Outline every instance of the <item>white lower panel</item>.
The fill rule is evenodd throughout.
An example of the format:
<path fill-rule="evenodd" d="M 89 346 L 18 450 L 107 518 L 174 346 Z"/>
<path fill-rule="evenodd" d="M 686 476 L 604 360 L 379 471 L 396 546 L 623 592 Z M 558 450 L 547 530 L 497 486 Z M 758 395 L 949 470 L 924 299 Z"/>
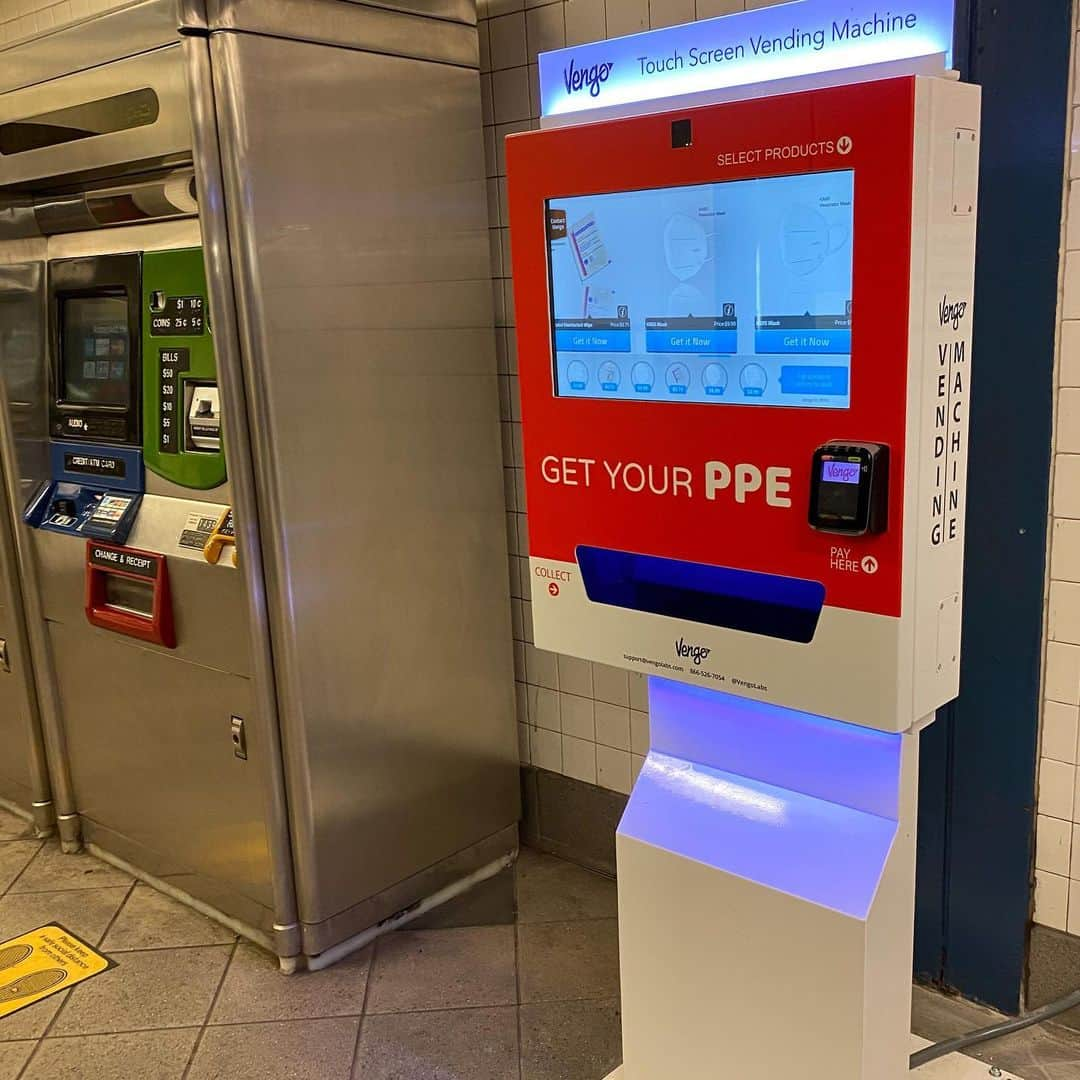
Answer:
<path fill-rule="evenodd" d="M 717 1055 L 739 1080 L 772 1080 L 796 1071 L 802 1080 L 905 1080 L 910 1021 L 917 735 L 904 735 L 898 752 L 891 752 L 893 818 L 743 776 L 685 762 L 680 770 L 654 747 L 638 779 L 617 834 L 624 1060 L 629 1080 L 653 1080 L 668 1075 L 686 1080 L 714 1080 Z M 795 1003 L 780 1039 L 773 1002 Z M 819 742 L 832 748 L 835 724 L 817 731 Z"/>
<path fill-rule="evenodd" d="M 899 618 L 824 606 L 812 642 L 804 643 L 594 602 L 588 598 L 577 564 L 531 557 L 533 638 L 537 647 L 800 710 L 882 730 L 906 730 L 917 718 L 912 711 L 909 676 L 903 670 L 907 655 L 900 641 L 904 628 Z"/>
<path fill-rule="evenodd" d="M 983 1062 L 958 1054 L 952 1054 L 922 1067 L 911 1074 L 913 1080 L 986 1080 L 990 1075 L 990 1066 Z M 928 1041 L 912 1036 L 912 1050 L 919 1050 L 929 1045 Z M 607 1080 L 627 1080 L 621 1066 L 610 1074 Z M 1000 1073 L 996 1080 L 1025 1080 L 1013 1073 Z M 672 1076 L 669 1080 L 679 1080 Z M 791 1080 L 795 1080 L 794 1073 Z"/>

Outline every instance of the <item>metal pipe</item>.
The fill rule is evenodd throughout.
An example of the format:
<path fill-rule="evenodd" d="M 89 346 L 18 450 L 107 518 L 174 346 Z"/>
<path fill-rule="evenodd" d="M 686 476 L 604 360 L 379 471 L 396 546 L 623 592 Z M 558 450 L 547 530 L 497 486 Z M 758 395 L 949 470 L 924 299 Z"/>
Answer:
<path fill-rule="evenodd" d="M 999 1022 L 963 1035 L 939 1042 L 911 1055 L 909 1068 L 913 1070 L 947 1055 L 1020 1031 L 1048 1020 L 1080 1005 L 1080 988 L 1058 1000 L 1047 1004 L 1020 1017 Z"/>
<path fill-rule="evenodd" d="M 262 314 L 263 298 L 257 275 L 258 259 L 254 229 L 246 228 L 238 217 L 229 217 L 230 243 L 243 380 L 246 387 L 251 460 L 259 496 L 257 503 L 266 604 L 266 624 L 269 643 L 285 643 L 274 653 L 273 682 L 277 703 L 279 728 L 286 782 L 291 764 L 296 761 L 296 800 L 290 820 L 299 915 L 303 927 L 304 897 L 312 898 L 313 881 L 302 869 L 310 860 L 312 830 L 310 797 L 304 784 L 308 749 L 293 717 L 300 723 L 304 713 L 296 650 L 288 647 L 291 636 L 290 618 L 293 604 L 287 570 L 289 562 L 284 531 L 277 526 L 284 518 L 280 500 L 278 468 L 279 456 L 269 426 L 270 409 L 266 387 L 256 361 L 267 353 Z M 245 120 L 235 79 L 229 77 L 237 68 L 237 34 L 216 34 L 210 38 L 215 97 L 226 134 L 220 138 L 222 173 L 227 204 L 241 209 L 247 206 L 246 165 L 242 144 Z"/>
<path fill-rule="evenodd" d="M 22 592 L 18 584 L 18 568 L 11 520 L 8 514 L 1 514 L 0 519 L 0 574 L 4 587 L 4 601 L 12 615 L 11 631 L 14 639 L 14 653 L 27 668 L 21 681 L 25 706 L 29 721 L 28 742 L 33 820 L 38 835 L 48 835 L 55 826 L 51 784 L 33 672 L 33 666 L 26 626 Z M 3 475 L 6 489 L 6 477 L 12 461 L 0 452 L 0 471 Z M 7 418 L 5 392 L 0 379 L 0 416 Z"/>
<path fill-rule="evenodd" d="M 266 587 L 251 441 L 248 397 L 245 385 L 237 317 L 237 295 L 233 274 L 228 211 L 224 201 L 224 188 L 209 43 L 206 34 L 182 30 L 183 52 L 190 102 L 195 168 L 211 316 L 226 433 L 225 454 L 233 494 L 240 570 L 245 579 L 252 653 L 257 720 L 264 747 L 263 780 L 267 817 L 267 837 L 271 855 L 276 951 L 282 959 L 298 955 L 302 949 L 273 657 L 266 598 Z"/>
<path fill-rule="evenodd" d="M 19 645 L 31 668 L 30 677 L 33 687 L 31 752 L 35 778 L 35 824 L 50 831 L 54 814 L 64 852 L 78 851 L 81 845 L 80 828 L 61 713 L 41 597 L 37 561 L 19 512 L 24 504 L 11 425 L 6 421 L 10 415 L 5 384 L 0 379 L 0 415 L 5 419 L 0 425 L 0 478 L 3 482 L 7 511 L 0 533 L 17 570 L 21 588 L 12 590 L 11 607 L 16 613 L 17 633 L 24 635 Z"/>

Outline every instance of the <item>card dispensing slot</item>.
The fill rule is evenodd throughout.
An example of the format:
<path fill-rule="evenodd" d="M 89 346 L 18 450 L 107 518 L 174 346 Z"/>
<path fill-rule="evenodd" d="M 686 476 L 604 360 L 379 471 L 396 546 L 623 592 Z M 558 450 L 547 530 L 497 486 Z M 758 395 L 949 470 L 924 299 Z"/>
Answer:
<path fill-rule="evenodd" d="M 86 586 L 86 615 L 90 623 L 103 629 L 169 648 L 175 648 L 176 640 L 167 562 L 163 555 L 109 544 L 90 541 L 87 545 Z"/>
<path fill-rule="evenodd" d="M 594 602 L 806 644 L 813 639 L 825 597 L 825 586 L 820 582 L 600 548 L 580 546 L 576 554 L 588 598 Z"/>

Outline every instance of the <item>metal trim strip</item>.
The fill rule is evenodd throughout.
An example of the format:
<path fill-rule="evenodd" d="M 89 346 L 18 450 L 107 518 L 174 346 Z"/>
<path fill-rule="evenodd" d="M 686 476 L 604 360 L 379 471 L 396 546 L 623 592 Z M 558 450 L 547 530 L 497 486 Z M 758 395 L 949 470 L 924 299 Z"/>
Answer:
<path fill-rule="evenodd" d="M 418 918 L 439 905 L 424 905 L 423 900 L 440 894 L 487 867 L 495 869 L 495 864 L 504 859 L 511 865 L 519 848 L 518 824 L 514 822 L 492 834 L 387 888 L 318 923 L 302 923 L 306 955 L 317 956 L 340 945 L 348 946 L 350 939 L 376 928 L 378 933 L 401 928 L 411 917 Z"/>
<path fill-rule="evenodd" d="M 23 658 L 28 669 L 21 678 L 17 671 L 13 676 L 20 680 L 30 725 L 29 740 L 31 797 L 34 808 L 33 819 L 37 827 L 49 829 L 53 824 L 52 791 L 41 721 L 41 715 L 34 678 L 34 668 L 27 627 L 26 613 L 21 589 L 19 585 L 18 556 L 13 528 L 14 523 L 8 515 L 0 515 L 0 565 L 5 571 L 0 577 L 0 583 L 4 583 L 3 600 L 13 616 L 12 625 L 16 656 Z M 6 487 L 11 458 L 4 461 L 7 439 L 0 449 L 0 475 Z M 3 384 L 0 380 L 0 411 L 5 416 L 7 408 Z"/>
<path fill-rule="evenodd" d="M 0 423 L 0 474 L 6 494 L 6 520 L 0 522 L 0 542 L 11 545 L 5 556 L 12 558 L 11 569 L 16 570 L 23 590 L 12 589 L 12 606 L 21 640 L 17 643 L 32 668 L 26 681 L 34 687 L 31 716 L 37 719 L 31 734 L 31 750 L 34 775 L 36 801 L 54 800 L 65 850 L 77 850 L 79 845 L 78 818 L 65 737 L 42 604 L 37 562 L 27 531 L 18 516 L 24 503 L 10 423 Z M 38 264 L 42 325 L 44 334 L 45 310 L 44 259 Z M 6 387 L 0 379 L 0 417 L 9 416 Z"/>
<path fill-rule="evenodd" d="M 72 141 L 0 155 L 0 184 L 41 184 L 48 180 L 73 173 L 114 177 L 136 162 L 175 161 L 185 159 L 192 144 L 181 60 L 176 39 L 151 51 L 87 71 L 51 78 L 48 82 L 0 94 L 0 123 L 23 121 L 44 112 L 76 106 L 133 90 L 150 89 L 157 95 L 159 115 L 153 124 L 125 128 Z"/>
<path fill-rule="evenodd" d="M 229 437 L 226 443 L 226 456 L 238 526 L 237 542 L 243 554 L 240 565 L 247 587 L 255 697 L 266 748 L 264 780 L 267 810 L 267 839 L 271 854 L 275 920 L 274 941 L 279 957 L 294 957 L 302 950 L 278 707 L 267 600 L 268 587 L 263 564 L 263 530 L 260 522 L 238 317 L 241 296 L 234 278 L 229 221 L 226 206 L 210 46 L 204 37 L 184 36 L 182 48 L 188 79 L 197 185 L 201 195 L 201 225 L 224 414 Z"/>
<path fill-rule="evenodd" d="M 175 41 L 177 25 L 174 0 L 144 0 L 144 2 L 74 22 L 57 30 L 0 47 L 0 94 L 26 87 L 137 55 Z"/>
<path fill-rule="evenodd" d="M 181 5 L 198 4 L 211 28 L 216 29 L 215 22 L 236 20 L 234 29 L 248 29 L 240 24 L 254 12 L 269 19 L 279 19 L 282 30 L 290 36 L 295 35 L 297 22 L 303 24 L 303 19 L 294 21 L 296 8 L 302 4 L 330 4 L 338 10 L 337 19 L 352 17 L 344 9 L 373 9 L 476 26 L 478 19 L 475 0 L 180 0 Z"/>
<path fill-rule="evenodd" d="M 209 0 L 207 7 L 207 25 L 210 32 L 240 32 L 431 61 L 475 69 L 479 68 L 479 44 L 475 21 L 461 21 L 453 17 L 407 9 L 405 5 L 343 3 L 339 0 Z M 452 11 L 463 6 L 453 0 L 443 0 L 442 4 L 430 0 L 425 6 L 443 6 Z"/>

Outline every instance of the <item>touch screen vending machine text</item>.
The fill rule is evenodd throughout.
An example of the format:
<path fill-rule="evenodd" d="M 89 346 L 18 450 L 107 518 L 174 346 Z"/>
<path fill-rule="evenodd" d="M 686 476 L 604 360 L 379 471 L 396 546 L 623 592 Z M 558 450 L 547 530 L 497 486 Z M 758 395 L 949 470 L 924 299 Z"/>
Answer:
<path fill-rule="evenodd" d="M 609 77 L 618 92 L 609 108 L 601 85 L 576 124 L 571 84 L 550 94 L 544 129 L 509 137 L 507 152 L 536 646 L 649 674 L 651 746 L 617 833 L 625 1080 L 810 1077 L 816 1080 L 897 1080 L 908 1071 L 918 732 L 958 690 L 980 90 L 949 77 L 942 54 L 827 75 L 797 85 L 718 88 L 711 97 L 635 103 L 613 59 Z M 618 41 L 542 56 L 541 79 L 602 62 L 595 50 Z M 771 1004 L 785 1000 L 785 1034 L 778 1039 Z M 630 52 L 647 53 L 652 35 L 640 35 Z"/>

